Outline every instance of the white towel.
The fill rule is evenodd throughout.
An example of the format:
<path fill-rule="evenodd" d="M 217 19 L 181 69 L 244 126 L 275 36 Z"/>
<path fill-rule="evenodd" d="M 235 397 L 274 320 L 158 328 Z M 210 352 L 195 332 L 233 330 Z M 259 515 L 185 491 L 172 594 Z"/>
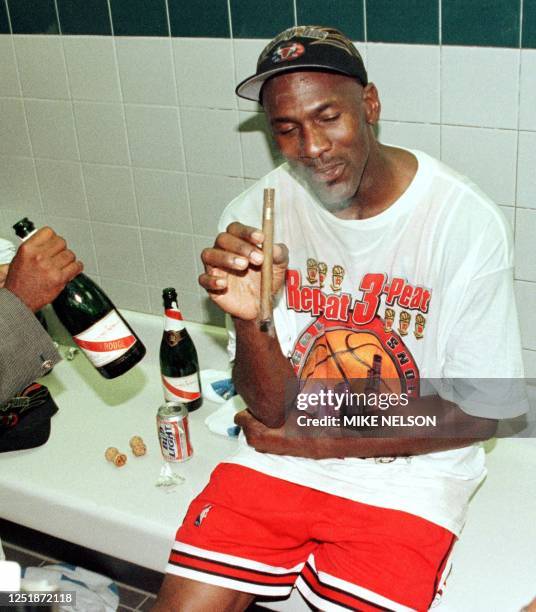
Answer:
<path fill-rule="evenodd" d="M 16 251 L 16 248 L 10 241 L 0 238 L 0 265 L 9 264 L 15 255 Z"/>

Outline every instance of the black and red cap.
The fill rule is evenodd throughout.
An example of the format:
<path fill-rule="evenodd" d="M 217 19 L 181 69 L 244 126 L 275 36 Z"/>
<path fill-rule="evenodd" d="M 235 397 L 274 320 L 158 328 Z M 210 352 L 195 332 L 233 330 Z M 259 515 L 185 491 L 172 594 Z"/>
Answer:
<path fill-rule="evenodd" d="M 351 41 L 345 35 L 335 28 L 319 26 L 296 26 L 282 32 L 265 47 L 258 59 L 256 73 L 241 82 L 236 89 L 237 95 L 243 98 L 260 102 L 262 87 L 267 80 L 283 72 L 295 71 L 303 69 L 322 70 L 339 73 L 356 78 L 364 87 L 368 82 L 367 73 L 361 56 Z"/>

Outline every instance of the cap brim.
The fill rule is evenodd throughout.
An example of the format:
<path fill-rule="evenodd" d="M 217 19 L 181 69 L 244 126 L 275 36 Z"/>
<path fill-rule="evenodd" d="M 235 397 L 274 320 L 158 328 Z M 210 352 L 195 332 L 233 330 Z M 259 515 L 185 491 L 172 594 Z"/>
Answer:
<path fill-rule="evenodd" d="M 265 81 L 277 74 L 285 72 L 311 69 L 324 70 L 328 72 L 335 72 L 349 76 L 353 76 L 346 71 L 334 69 L 333 67 L 317 63 L 297 64 L 287 64 L 274 68 L 259 75 L 255 75 L 246 79 L 239 83 L 235 90 L 236 95 L 245 99 L 253 101 L 260 102 L 260 92 Z"/>

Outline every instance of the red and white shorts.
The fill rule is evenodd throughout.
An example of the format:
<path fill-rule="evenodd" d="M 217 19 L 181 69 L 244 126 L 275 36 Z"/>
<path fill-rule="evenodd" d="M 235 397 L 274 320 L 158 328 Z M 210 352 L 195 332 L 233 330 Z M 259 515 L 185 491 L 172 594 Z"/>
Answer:
<path fill-rule="evenodd" d="M 448 561 L 455 537 L 451 532 L 424 519 L 405 512 L 363 504 L 266 475 L 236 464 L 222 463 L 215 469 L 207 486 L 192 503 L 177 534 L 166 572 L 191 579 L 261 596 L 285 597 L 295 585 L 306 600 L 319 609 L 327 611 L 427 610 L 441 588 L 448 571 Z"/>

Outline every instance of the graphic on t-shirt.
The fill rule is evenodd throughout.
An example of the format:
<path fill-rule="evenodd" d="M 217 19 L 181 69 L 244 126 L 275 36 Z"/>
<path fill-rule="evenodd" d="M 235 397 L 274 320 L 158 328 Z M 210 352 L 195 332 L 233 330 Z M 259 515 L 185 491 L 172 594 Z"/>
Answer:
<path fill-rule="evenodd" d="M 428 289 L 410 284 L 404 279 L 379 273 L 366 273 L 358 287 L 362 294 L 361 300 L 342 290 L 345 269 L 337 264 L 332 267 L 331 293 L 326 293 L 323 288 L 327 265 L 309 257 L 306 263 L 306 284 L 302 284 L 300 270 L 291 269 L 287 270 L 286 285 L 287 308 L 297 312 L 310 313 L 314 319 L 299 336 L 290 359 L 300 380 L 318 379 L 351 382 L 362 378 L 364 391 L 399 394 L 404 393 L 414 397 L 419 396 L 419 371 L 413 356 L 402 339 L 409 334 L 413 317 L 415 313 L 414 337 L 419 340 L 424 337 L 425 319 L 423 314 L 428 312 L 432 293 Z M 386 306 L 382 318 L 379 311 L 383 294 Z M 398 322 L 395 328 L 398 309 Z"/>

